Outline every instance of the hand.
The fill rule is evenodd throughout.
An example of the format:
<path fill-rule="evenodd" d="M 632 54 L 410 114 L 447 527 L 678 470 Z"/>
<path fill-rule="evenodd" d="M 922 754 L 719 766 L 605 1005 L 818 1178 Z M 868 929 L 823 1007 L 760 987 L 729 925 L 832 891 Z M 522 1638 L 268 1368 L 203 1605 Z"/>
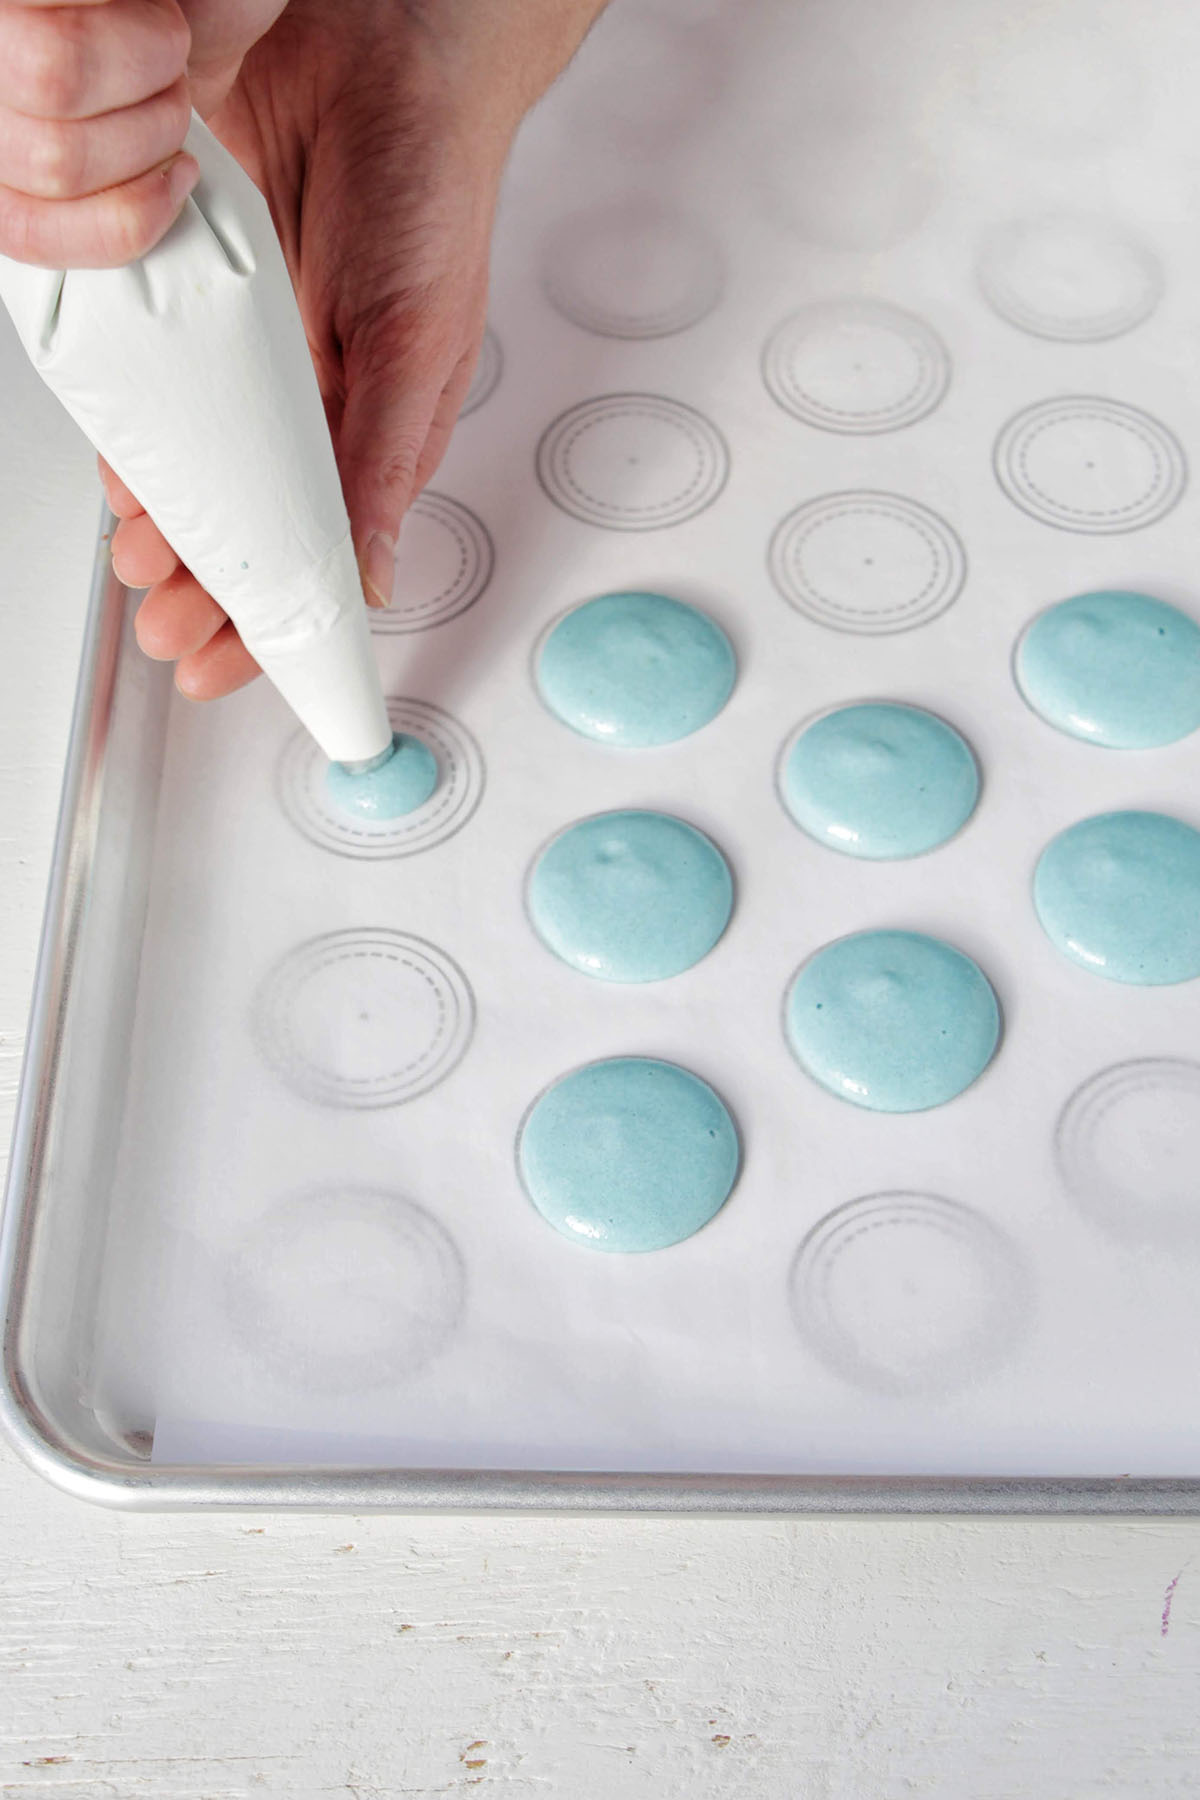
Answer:
<path fill-rule="evenodd" d="M 0 252 L 14 259 L 54 268 L 118 266 L 142 256 L 168 230 L 199 175 L 195 159 L 181 150 L 194 104 L 229 87 L 244 52 L 280 14 L 285 0 L 203 0 L 186 12 L 175 0 L 28 0 L 0 5 Z"/>
<path fill-rule="evenodd" d="M 558 71 L 601 6 L 593 0 L 406 0 L 293 1 L 238 65 L 223 96 L 214 61 L 209 123 L 265 192 L 288 260 L 328 414 L 367 598 L 379 606 L 390 602 L 395 541 L 405 509 L 437 467 L 471 378 L 485 323 L 489 243 L 499 180 L 511 139 L 525 110 Z M 114 565 L 128 585 L 150 587 L 137 618 L 138 641 L 149 655 L 177 661 L 176 684 L 191 699 L 214 698 L 250 681 L 258 669 L 219 607 L 177 560 L 132 494 L 102 468 L 110 503 L 122 521 L 113 540 Z"/>

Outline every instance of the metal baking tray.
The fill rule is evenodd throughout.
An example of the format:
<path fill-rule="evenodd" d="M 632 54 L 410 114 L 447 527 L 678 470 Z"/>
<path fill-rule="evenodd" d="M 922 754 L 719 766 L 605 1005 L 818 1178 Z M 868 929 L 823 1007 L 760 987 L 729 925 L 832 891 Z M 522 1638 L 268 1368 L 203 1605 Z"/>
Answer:
<path fill-rule="evenodd" d="M 171 694 L 170 671 L 147 663 L 132 644 L 132 599 L 110 570 L 106 525 L 99 549 L 66 771 L 12 1152 L 0 1260 L 5 1319 L 2 1423 L 14 1447 L 47 1480 L 79 1497 L 126 1509 L 223 1508 L 438 1511 L 514 1509 L 707 1514 L 1189 1514 L 1200 1511 L 1200 1481 L 1193 1479 L 861 1476 L 497 1468 L 407 1468 L 237 1464 L 166 1466 L 152 1463 L 149 1436 L 103 1414 L 89 1397 L 92 1342 L 116 1156 L 122 1079 L 128 1069 L 160 767 Z"/>
<path fill-rule="evenodd" d="M 1193 1286 L 1200 1232 L 1172 1143 L 1191 1143 L 1200 1089 L 1196 985 L 1141 991 L 1094 979 L 1051 949 L 1028 902 L 1032 863 L 1054 831 L 1106 806 L 1158 806 L 1195 820 L 1195 741 L 1149 753 L 1097 752 L 1036 720 L 1011 681 L 1011 647 L 1038 608 L 1086 587 L 1139 586 L 1196 612 L 1194 468 L 1200 381 L 1187 301 L 1200 279 L 1189 206 L 1176 207 L 1191 116 L 1159 78 L 1197 38 L 1191 8 L 1166 6 L 1153 45 L 1124 19 L 1018 42 L 1004 0 L 931 0 L 892 9 L 620 0 L 523 137 L 504 198 L 486 354 L 444 467 L 405 525 L 398 605 L 372 623 L 395 716 L 434 743 L 445 780 L 407 835 L 366 842 L 324 810 L 313 752 L 264 683 L 215 708 L 189 708 L 133 644 L 132 606 L 100 543 L 18 1111 L 0 1258 L 5 1313 L 3 1425 L 27 1460 L 68 1492 L 118 1506 L 826 1514 L 1188 1514 L 1200 1511 Z M 553 1234 L 521 1194 L 512 1146 L 525 1107 L 553 1077 L 593 1056 L 652 1054 L 692 1066 L 730 1103 L 747 1156 L 731 1201 L 695 1239 L 650 1257 L 599 1257 Z M 884 922 L 934 931 L 976 955 L 1000 995 L 1006 1036 L 993 1068 L 951 1106 L 898 1119 L 850 1108 L 801 1076 L 778 1030 L 781 995 L 803 955 L 838 934 Z M 710 833 L 730 857 L 738 898 L 727 938 L 693 972 L 638 991 L 585 980 L 542 949 L 521 910 L 529 859 L 569 819 L 623 804 L 675 811 Z M 964 730 L 984 771 L 978 817 L 932 857 L 869 867 L 804 840 L 780 807 L 773 777 L 789 733 L 828 704 L 882 695 L 931 707 Z M 538 703 L 529 664 L 546 627 L 585 595 L 651 587 L 706 606 L 735 643 L 740 681 L 724 714 L 684 744 L 626 755 L 575 738 Z M 346 993 L 361 992 L 369 1056 L 305 1055 L 303 1033 L 346 1029 Z M 340 1363 L 296 1329 L 330 1261 Z M 373 967 L 383 1014 L 401 992 L 414 1055 L 375 1054 Z"/>

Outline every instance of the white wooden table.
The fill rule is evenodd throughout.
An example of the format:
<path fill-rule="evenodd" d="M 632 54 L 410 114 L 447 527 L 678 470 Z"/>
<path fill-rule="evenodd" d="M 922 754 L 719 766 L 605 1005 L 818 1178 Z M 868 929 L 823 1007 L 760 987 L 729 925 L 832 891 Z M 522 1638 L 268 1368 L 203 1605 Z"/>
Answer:
<path fill-rule="evenodd" d="M 830 1523 L 356 1518 L 124 1517 L 65 1499 L 0 1449 L 0 1794 L 200 1800 L 438 1795 L 465 1790 L 569 1800 L 1016 1800 L 1116 1800 L 1200 1794 L 1200 1523 Z M 9 1134 L 71 703 L 98 498 L 88 450 L 18 358 L 6 324 L 0 335 L 0 1128 Z"/>

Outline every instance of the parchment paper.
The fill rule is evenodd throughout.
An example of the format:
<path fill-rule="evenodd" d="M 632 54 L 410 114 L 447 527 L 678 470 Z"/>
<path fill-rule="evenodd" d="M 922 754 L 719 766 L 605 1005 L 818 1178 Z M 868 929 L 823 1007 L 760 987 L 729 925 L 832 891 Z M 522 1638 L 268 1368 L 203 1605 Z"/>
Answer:
<path fill-rule="evenodd" d="M 1053 731 L 1023 704 L 1009 667 L 1018 632 L 1047 603 L 1096 586 L 1144 587 L 1200 615 L 1197 490 L 1187 477 L 1200 419 L 1193 121 L 1200 34 L 1187 6 L 936 4 L 640 4 L 619 0 L 523 135 L 504 193 L 484 387 L 401 544 L 397 608 L 376 634 L 390 694 L 439 713 L 454 812 L 420 824 L 428 847 L 369 857 L 317 840 L 292 723 L 263 685 L 213 709 L 174 709 L 93 1389 L 97 1408 L 156 1433 L 156 1458 L 623 1469 L 1197 1474 L 1195 1297 L 1200 1266 L 1200 987 L 1119 988 L 1064 961 L 1041 932 L 1028 893 L 1035 858 L 1053 833 L 1090 812 L 1158 806 L 1200 825 L 1196 741 L 1141 754 L 1102 751 Z M 676 1059 L 714 1084 L 739 1122 L 746 1162 L 734 1195 L 708 1228 L 677 1248 L 640 1257 L 597 1256 L 556 1236 L 522 1194 L 513 1154 L 521 1115 L 544 1086 L 582 1061 L 630 1052 Z M 974 955 L 1000 994 L 1006 1033 L 993 1067 L 956 1102 L 920 1116 L 874 1116 L 826 1095 L 795 1066 L 780 1029 L 781 998 L 798 963 L 829 938 L 874 925 L 929 930 Z M 526 924 L 521 889 L 535 850 L 572 818 L 615 806 L 663 807 L 711 833 L 736 872 L 736 915 L 716 951 L 685 976 L 642 988 L 593 983 L 555 961 Z M 965 732 L 983 767 L 983 803 L 958 839 L 915 861 L 865 865 L 816 846 L 787 819 L 774 789 L 778 751 L 802 718 L 872 695 L 927 705 Z M 530 675 L 535 643 L 550 621 L 585 596 L 635 585 L 695 600 L 729 631 L 741 668 L 730 705 L 702 734 L 657 751 L 616 753 L 572 735 L 540 706 Z M 302 976 L 271 974 L 300 945 L 356 931 L 306 955 Z"/>

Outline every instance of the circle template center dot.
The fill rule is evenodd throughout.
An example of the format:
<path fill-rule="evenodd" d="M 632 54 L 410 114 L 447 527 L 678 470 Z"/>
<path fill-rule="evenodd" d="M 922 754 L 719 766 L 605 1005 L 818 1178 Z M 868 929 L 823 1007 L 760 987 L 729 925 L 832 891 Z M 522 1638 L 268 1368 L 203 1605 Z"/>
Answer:
<path fill-rule="evenodd" d="M 474 1018 L 472 993 L 460 968 L 444 953 L 414 936 L 385 929 L 349 929 L 311 940 L 287 955 L 266 978 L 256 999 L 254 1022 L 261 1053 L 287 1083 L 304 1096 L 327 1106 L 374 1109 L 412 1099 L 440 1081 L 466 1053 Z"/>
<path fill-rule="evenodd" d="M 682 523 L 710 506 L 724 487 L 730 463 L 726 444 L 714 426 L 694 409 L 672 399 L 648 394 L 619 394 L 582 402 L 554 422 L 544 434 L 537 451 L 537 472 L 547 494 L 558 506 L 582 520 L 614 530 L 641 531 Z"/>
<path fill-rule="evenodd" d="M 464 1303 L 464 1271 L 456 1245 L 431 1213 L 402 1196 L 367 1188 L 339 1187 L 311 1192 L 279 1202 L 246 1234 L 228 1271 L 226 1287 L 231 1323 L 248 1350 L 291 1386 L 319 1392 L 353 1391 L 395 1384 L 437 1356 L 456 1329 Z"/>
<path fill-rule="evenodd" d="M 550 235 L 543 258 L 546 293 L 557 310 L 584 329 L 608 337 L 638 339 L 661 338 L 689 327 L 712 310 L 720 296 L 723 267 L 714 246 L 696 222 L 662 207 L 640 199 L 606 206 L 566 220 Z"/>
<path fill-rule="evenodd" d="M 873 301 L 822 302 L 804 308 L 783 322 L 771 336 L 764 351 L 763 372 L 768 389 L 781 406 L 806 423 L 828 431 L 851 434 L 887 432 L 907 427 L 933 410 L 944 396 L 950 375 L 949 358 L 939 338 L 924 322 L 899 308 Z"/>
<path fill-rule="evenodd" d="M 1019 413 L 1000 433 L 994 452 L 995 471 L 1002 488 L 1018 507 L 1049 526 L 1091 534 L 1121 533 L 1149 526 L 1169 513 L 1182 496 L 1188 477 L 1183 449 L 1168 428 L 1134 406 L 1101 398 L 1065 397 L 1043 401 Z"/>
<path fill-rule="evenodd" d="M 793 1320 L 803 1340 L 833 1372 L 867 1390 L 897 1395 L 946 1392 L 967 1386 L 1005 1358 L 1026 1320 L 1029 1298 L 1025 1268 L 1009 1239 L 980 1214 L 940 1196 L 900 1192 L 874 1194 L 843 1205 L 820 1221 L 798 1250 L 789 1281 Z"/>
<path fill-rule="evenodd" d="M 1036 336 L 1062 341 L 1093 342 L 1113 338 L 1137 326 L 1155 307 L 1163 289 L 1162 270 L 1147 248 L 1103 221 L 1066 217 L 1051 217 L 1001 226 L 987 239 L 979 263 L 979 284 L 994 310 L 1016 327 Z"/>
<path fill-rule="evenodd" d="M 386 860 L 427 851 L 455 834 L 472 817 L 484 791 L 484 764 L 478 745 L 468 730 L 444 710 L 425 702 L 392 696 L 386 705 L 394 733 L 416 746 L 407 769 L 392 770 L 392 777 L 401 776 L 408 800 L 414 802 L 407 811 L 343 805 L 340 789 L 346 787 L 357 801 L 372 800 L 372 778 L 333 773 L 309 734 L 301 728 L 285 744 L 276 771 L 276 793 L 285 813 L 300 832 L 320 848 L 363 860 Z M 434 782 L 430 788 L 427 758 L 432 758 Z M 423 781 L 428 790 L 424 800 L 416 799 Z"/>
<path fill-rule="evenodd" d="M 945 522 L 921 504 L 897 495 L 873 492 L 848 492 L 824 496 L 800 506 L 778 525 L 769 548 L 770 573 L 779 591 L 794 608 L 815 621 L 838 631 L 871 635 L 899 632 L 928 623 L 947 609 L 960 594 L 966 575 L 966 557 L 959 539 Z"/>
<path fill-rule="evenodd" d="M 1200 1246 L 1200 1193 L 1196 1181 L 1200 1162 L 1200 1064 L 1176 1059 L 1148 1058 L 1105 1068 L 1082 1085 L 1064 1106 L 1056 1136 L 1056 1154 L 1063 1182 L 1081 1210 L 1117 1237 L 1197 1250 Z"/>

